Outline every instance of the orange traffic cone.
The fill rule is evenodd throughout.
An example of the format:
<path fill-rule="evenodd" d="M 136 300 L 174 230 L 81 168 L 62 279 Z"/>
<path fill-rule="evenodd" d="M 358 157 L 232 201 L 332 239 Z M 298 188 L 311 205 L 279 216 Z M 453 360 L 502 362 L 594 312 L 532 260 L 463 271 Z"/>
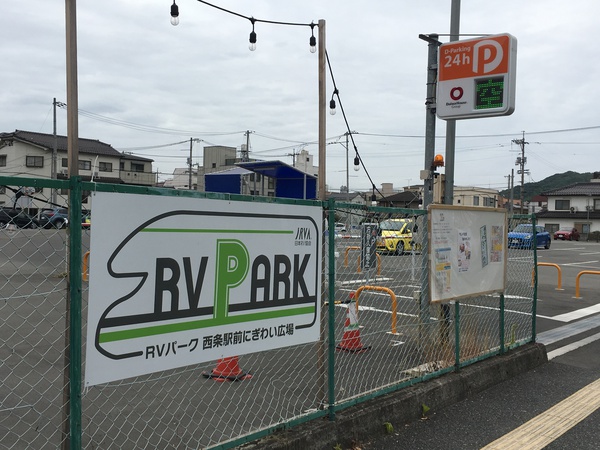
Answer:
<path fill-rule="evenodd" d="M 350 303 L 347 309 L 347 315 L 344 327 L 344 332 L 342 340 L 336 347 L 336 350 L 349 352 L 352 353 L 361 353 L 369 350 L 372 346 L 363 346 L 360 337 L 360 329 L 358 321 L 358 309 L 356 301 L 353 301 L 355 293 L 351 291 L 350 296 Z"/>
<path fill-rule="evenodd" d="M 240 381 L 250 379 L 252 375 L 241 370 L 238 363 L 239 357 L 237 356 L 220 359 L 218 360 L 216 368 L 209 373 L 207 372 L 201 372 L 204 377 L 213 379 L 218 382 L 231 381 Z"/>

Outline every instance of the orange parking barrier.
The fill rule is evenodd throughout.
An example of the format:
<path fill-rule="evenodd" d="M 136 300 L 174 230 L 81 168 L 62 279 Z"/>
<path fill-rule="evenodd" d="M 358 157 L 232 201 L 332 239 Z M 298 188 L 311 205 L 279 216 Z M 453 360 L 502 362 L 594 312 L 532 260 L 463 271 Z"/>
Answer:
<path fill-rule="evenodd" d="M 392 311 L 391 334 L 397 334 L 397 301 L 396 297 L 394 293 L 391 289 L 380 286 L 376 286 L 366 285 L 359 287 L 356 291 L 355 296 L 356 306 L 358 311 L 359 302 L 359 298 L 360 294 L 363 290 L 384 292 L 389 293 L 392 301 Z"/>
<path fill-rule="evenodd" d="M 598 271 L 584 270 L 579 273 L 576 278 L 576 287 L 575 298 L 582 298 L 579 296 L 579 292 L 580 286 L 579 288 L 580 277 L 585 274 L 593 274 L 600 275 L 600 271 Z"/>
<path fill-rule="evenodd" d="M 350 247 L 346 247 L 344 259 L 344 267 L 348 267 L 348 254 L 350 250 L 360 250 L 360 247 L 356 246 L 348 246 Z M 381 256 L 377 253 L 376 252 L 377 264 L 377 275 L 381 275 Z M 361 274 L 361 266 L 360 268 L 361 258 L 359 254 L 358 259 L 358 263 L 357 272 Z"/>
<path fill-rule="evenodd" d="M 83 268 L 82 277 L 83 281 L 88 281 L 89 279 L 89 263 L 90 251 L 88 251 L 84 254 L 83 259 Z"/>
<path fill-rule="evenodd" d="M 350 250 L 360 250 L 360 247 L 356 246 L 348 246 L 347 248 L 346 246 L 344 261 L 344 266 L 347 267 L 348 265 L 348 254 Z"/>
<path fill-rule="evenodd" d="M 546 263 L 540 262 L 536 264 L 538 265 L 536 266 L 547 266 L 556 267 L 557 271 L 558 271 L 557 288 L 554 289 L 556 290 L 563 290 L 562 287 L 562 271 L 559 265 L 551 263 Z M 532 269 L 532 285 L 534 285 L 535 277 L 535 271 L 536 270 Z"/>

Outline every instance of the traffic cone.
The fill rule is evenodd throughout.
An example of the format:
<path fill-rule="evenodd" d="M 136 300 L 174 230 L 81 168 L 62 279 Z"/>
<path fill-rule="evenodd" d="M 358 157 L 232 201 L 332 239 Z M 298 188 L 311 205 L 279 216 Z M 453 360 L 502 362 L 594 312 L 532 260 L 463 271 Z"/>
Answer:
<path fill-rule="evenodd" d="M 336 350 L 349 352 L 352 353 L 360 353 L 368 351 L 372 346 L 363 346 L 360 337 L 360 329 L 358 321 L 358 307 L 356 301 L 353 301 L 355 293 L 351 291 L 350 296 L 350 303 L 347 309 L 347 315 L 344 327 L 344 332 L 342 340 L 336 347 Z"/>
<path fill-rule="evenodd" d="M 202 375 L 207 378 L 213 379 L 218 382 L 231 381 L 240 381 L 250 379 L 252 375 L 241 370 L 238 363 L 239 357 L 237 356 L 219 359 L 216 368 L 208 372 L 202 372 Z"/>

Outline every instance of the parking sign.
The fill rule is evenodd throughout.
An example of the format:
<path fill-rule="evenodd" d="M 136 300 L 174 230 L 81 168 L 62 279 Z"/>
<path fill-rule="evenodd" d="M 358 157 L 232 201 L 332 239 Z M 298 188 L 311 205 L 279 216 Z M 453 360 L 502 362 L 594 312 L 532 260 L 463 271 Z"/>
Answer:
<path fill-rule="evenodd" d="M 515 37 L 509 34 L 500 34 L 481 38 L 452 42 L 441 45 L 439 51 L 436 114 L 443 119 L 462 119 L 509 115 L 515 110 L 515 99 L 516 59 L 517 42 Z"/>

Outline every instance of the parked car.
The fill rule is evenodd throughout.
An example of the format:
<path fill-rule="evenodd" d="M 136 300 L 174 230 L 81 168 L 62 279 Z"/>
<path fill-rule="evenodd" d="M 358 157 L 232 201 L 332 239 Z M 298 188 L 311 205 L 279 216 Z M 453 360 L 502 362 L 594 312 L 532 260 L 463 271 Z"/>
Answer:
<path fill-rule="evenodd" d="M 393 253 L 397 255 L 401 255 L 412 250 L 413 244 L 413 232 L 417 232 L 417 226 L 413 219 L 387 219 L 379 223 L 379 228 L 376 246 L 378 251 Z M 417 243 L 415 250 L 420 251 L 420 245 Z"/>
<path fill-rule="evenodd" d="M 335 232 L 337 233 L 341 233 L 346 232 L 346 225 L 343 223 L 335 223 Z"/>
<path fill-rule="evenodd" d="M 9 226 L 13 225 L 19 228 L 38 228 L 39 224 L 38 220 L 20 209 L 6 208 L 0 208 L 0 229 L 8 228 Z"/>
<path fill-rule="evenodd" d="M 534 232 L 532 224 L 525 224 L 523 223 L 516 226 L 512 231 L 508 233 L 508 248 L 533 248 L 533 236 Z M 542 246 L 546 249 L 549 249 L 551 244 L 551 240 L 549 232 L 547 232 L 543 226 L 535 226 L 537 248 L 538 247 Z"/>
<path fill-rule="evenodd" d="M 579 241 L 580 237 L 580 233 L 576 228 L 570 227 L 563 227 L 556 231 L 553 236 L 554 240 L 560 239 L 565 240 L 574 240 Z"/>
<path fill-rule="evenodd" d="M 40 214 L 39 220 L 40 224 L 43 228 L 52 228 L 61 229 L 68 226 L 68 208 L 57 207 L 50 209 L 43 209 Z"/>
<path fill-rule="evenodd" d="M 88 211 L 82 211 L 82 220 L 81 222 L 82 228 L 86 229 L 90 229 L 91 227 L 91 213 Z"/>

